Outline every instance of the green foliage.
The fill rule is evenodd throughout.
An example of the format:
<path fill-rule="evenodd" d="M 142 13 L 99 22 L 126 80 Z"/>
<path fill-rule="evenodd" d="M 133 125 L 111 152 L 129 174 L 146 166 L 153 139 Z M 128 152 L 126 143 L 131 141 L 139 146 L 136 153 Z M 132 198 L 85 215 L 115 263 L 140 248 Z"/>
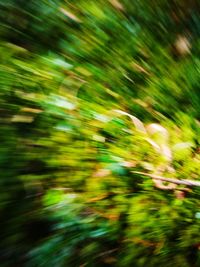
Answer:
<path fill-rule="evenodd" d="M 199 5 L 198 1 L 139 1 L 117 0 L 79 1 L 22 1 L 7 0 L 0 3 L 1 10 L 0 15 L 2 22 L 0 26 L 0 113 L 0 136 L 1 140 L 0 155 L 1 178 L 0 183 L 0 209 L 2 228 L 0 250 L 2 267 L 18 266 L 33 267 L 54 267 L 75 266 L 79 267 L 108 266 L 125 267 L 158 266 L 197 267 L 200 263 L 200 211 L 199 200 L 200 192 L 198 187 L 190 189 L 178 185 L 176 190 L 166 191 L 156 188 L 153 180 L 136 172 L 154 173 L 162 166 L 173 168 L 173 174 L 167 167 L 163 171 L 163 176 L 185 179 L 199 180 L 200 111 L 199 78 Z M 162 132 L 149 135 L 136 127 L 130 117 L 119 114 L 116 110 L 125 111 L 143 121 L 145 127 L 151 123 L 161 124 L 169 134 L 169 138 L 164 137 Z M 190 46 L 187 53 L 182 51 L 176 44 L 177 36 L 185 34 Z M 169 164 L 164 154 L 157 152 L 162 145 L 169 146 L 173 159 Z"/>

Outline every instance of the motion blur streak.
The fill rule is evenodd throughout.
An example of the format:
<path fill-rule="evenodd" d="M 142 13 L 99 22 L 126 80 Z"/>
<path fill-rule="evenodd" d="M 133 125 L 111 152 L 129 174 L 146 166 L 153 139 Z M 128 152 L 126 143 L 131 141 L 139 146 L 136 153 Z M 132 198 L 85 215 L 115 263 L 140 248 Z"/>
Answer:
<path fill-rule="evenodd" d="M 0 0 L 0 188 L 0 267 L 182 267 L 200 267 L 200 261 L 200 120 L 200 0 L 70 0 Z"/>

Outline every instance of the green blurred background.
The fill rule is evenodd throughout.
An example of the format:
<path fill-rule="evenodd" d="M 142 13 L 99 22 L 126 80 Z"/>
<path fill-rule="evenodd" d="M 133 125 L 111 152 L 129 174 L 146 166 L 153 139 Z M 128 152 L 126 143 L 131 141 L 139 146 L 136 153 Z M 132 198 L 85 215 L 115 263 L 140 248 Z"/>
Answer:
<path fill-rule="evenodd" d="M 200 2 L 196 0 L 134 0 L 0 0 L 0 185 L 0 258 L 2 267 L 144 267 L 200 267 L 200 190 L 198 186 L 190 187 L 181 185 L 169 190 L 164 190 L 150 177 L 138 173 L 154 174 L 181 179 L 200 180 Z"/>

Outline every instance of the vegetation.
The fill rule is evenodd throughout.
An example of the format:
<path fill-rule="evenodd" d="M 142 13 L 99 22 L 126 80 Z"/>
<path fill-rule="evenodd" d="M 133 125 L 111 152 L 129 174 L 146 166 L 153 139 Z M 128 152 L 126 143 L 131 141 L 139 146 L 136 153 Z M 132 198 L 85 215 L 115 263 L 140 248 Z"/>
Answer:
<path fill-rule="evenodd" d="M 105 266 L 128 267 L 158 266 L 195 267 L 200 266 L 200 189 L 199 184 L 200 148 L 200 87 L 200 61 L 199 57 L 200 31 L 200 4 L 198 0 L 154 0 L 150 1 L 112 0 L 78 0 L 74 1 L 52 0 L 8 0 L 0 2 L 0 75 L 1 79 L 0 102 L 0 135 L 1 139 L 0 154 L 1 177 L 0 196 L 1 234 L 0 252 L 2 267 L 67 267 L 100 267 Z M 162 181 L 159 177 L 164 178 L 177 179 L 180 183 Z M 195 185 L 180 182 L 191 180 Z"/>

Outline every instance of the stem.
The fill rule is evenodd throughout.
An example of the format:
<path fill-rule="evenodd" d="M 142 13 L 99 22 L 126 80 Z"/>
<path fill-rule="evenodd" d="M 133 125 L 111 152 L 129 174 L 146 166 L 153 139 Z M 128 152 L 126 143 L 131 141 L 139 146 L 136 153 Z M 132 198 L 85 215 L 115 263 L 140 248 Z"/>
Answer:
<path fill-rule="evenodd" d="M 145 173 L 143 172 L 134 171 L 131 173 L 140 174 L 146 176 L 148 176 L 154 179 L 158 179 L 159 180 L 168 182 L 176 184 L 191 186 L 199 186 L 200 188 L 200 181 L 188 180 L 183 179 L 181 180 L 173 178 L 168 178 L 152 174 Z"/>

